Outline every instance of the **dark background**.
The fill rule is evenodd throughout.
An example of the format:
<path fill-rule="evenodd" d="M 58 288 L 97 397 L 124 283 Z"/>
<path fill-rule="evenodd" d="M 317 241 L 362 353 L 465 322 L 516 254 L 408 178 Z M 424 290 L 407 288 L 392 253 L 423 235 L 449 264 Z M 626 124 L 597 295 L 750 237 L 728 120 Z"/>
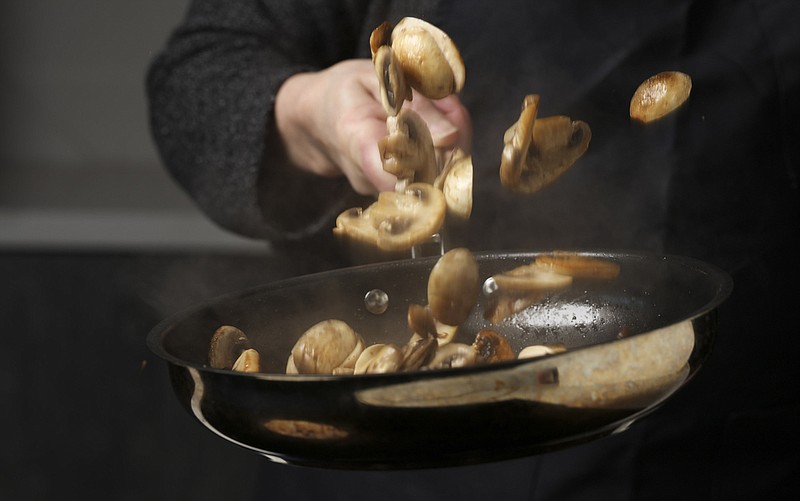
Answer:
<path fill-rule="evenodd" d="M 144 341 L 149 330 L 164 317 L 203 299 L 292 273 L 290 268 L 275 265 L 265 244 L 245 240 L 214 227 L 175 186 L 159 162 L 148 131 L 143 77 L 148 63 L 183 13 L 186 1 L 34 0 L 0 4 L 0 323 L 4 327 L 0 347 L 0 500 L 100 499 L 218 499 L 249 496 L 259 457 L 214 437 L 181 408 L 171 392 L 165 365 L 148 352 Z"/>

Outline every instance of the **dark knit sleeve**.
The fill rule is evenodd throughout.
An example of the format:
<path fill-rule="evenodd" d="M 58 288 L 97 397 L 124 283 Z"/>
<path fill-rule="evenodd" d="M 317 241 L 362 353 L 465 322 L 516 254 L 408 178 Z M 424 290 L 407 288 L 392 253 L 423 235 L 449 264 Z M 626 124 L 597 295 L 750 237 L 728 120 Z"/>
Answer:
<path fill-rule="evenodd" d="M 362 2 L 234 0 L 192 0 L 184 20 L 152 63 L 146 80 L 152 133 L 163 162 L 174 178 L 208 216 L 220 226 L 243 235 L 280 242 L 298 240 L 328 228 L 336 214 L 358 200 L 344 178 L 322 178 L 303 173 L 287 165 L 275 128 L 273 110 L 275 93 L 286 78 L 298 72 L 321 69 L 362 52 L 358 46 L 363 36 Z"/>

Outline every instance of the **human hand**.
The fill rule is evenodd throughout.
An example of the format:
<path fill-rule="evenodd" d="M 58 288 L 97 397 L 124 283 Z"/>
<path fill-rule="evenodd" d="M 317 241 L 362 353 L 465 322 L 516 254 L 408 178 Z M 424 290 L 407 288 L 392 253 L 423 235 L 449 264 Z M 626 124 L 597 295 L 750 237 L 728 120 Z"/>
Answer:
<path fill-rule="evenodd" d="M 323 176 L 346 176 L 353 188 L 362 195 L 394 190 L 395 177 L 383 170 L 377 142 L 386 135 L 386 113 L 380 103 L 378 82 L 371 60 L 345 60 L 323 71 L 297 74 L 286 80 L 277 93 L 275 105 L 276 124 L 290 161 L 299 168 Z M 415 93 L 411 102 L 405 104 L 416 111 L 428 123 L 436 149 L 447 152 L 457 146 L 469 152 L 472 136 L 471 122 L 467 111 L 456 96 L 452 95 L 440 100 L 433 101 Z"/>

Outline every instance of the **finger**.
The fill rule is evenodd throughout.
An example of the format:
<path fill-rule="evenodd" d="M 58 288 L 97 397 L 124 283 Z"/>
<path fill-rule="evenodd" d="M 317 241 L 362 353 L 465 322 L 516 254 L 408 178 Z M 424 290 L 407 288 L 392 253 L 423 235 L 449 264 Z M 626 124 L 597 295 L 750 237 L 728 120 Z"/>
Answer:
<path fill-rule="evenodd" d="M 428 99 L 418 94 L 414 94 L 412 101 L 405 103 L 408 107 L 418 113 L 427 124 L 433 140 L 434 146 L 438 148 L 446 148 L 451 147 L 458 141 L 459 132 L 458 127 L 448 120 L 447 116 Z"/>
<path fill-rule="evenodd" d="M 439 100 L 431 102 L 444 116 L 449 122 L 456 126 L 459 131 L 459 135 L 453 146 L 458 147 L 468 153 L 471 151 L 472 135 L 472 125 L 471 118 L 467 109 L 456 95 L 451 95 Z"/>

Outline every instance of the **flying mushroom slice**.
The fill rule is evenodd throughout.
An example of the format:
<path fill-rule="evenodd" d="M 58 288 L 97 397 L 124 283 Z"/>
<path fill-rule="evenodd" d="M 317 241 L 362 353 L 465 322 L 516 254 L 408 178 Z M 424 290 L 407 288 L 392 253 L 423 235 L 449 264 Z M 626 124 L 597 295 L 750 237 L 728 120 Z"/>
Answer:
<path fill-rule="evenodd" d="M 395 26 L 391 33 L 391 45 L 409 84 L 423 95 L 431 99 L 441 99 L 451 94 L 460 92 L 465 82 L 465 67 L 458 48 L 449 36 L 439 28 L 418 18 L 405 17 Z"/>
<path fill-rule="evenodd" d="M 591 130 L 587 123 L 580 121 L 574 121 L 565 116 L 554 116 L 537 119 L 540 97 L 536 95 L 527 95 L 524 100 L 519 120 L 507 130 L 504 139 L 505 144 L 501 158 L 500 177 L 502 184 L 511 191 L 522 193 L 533 193 L 551 184 L 572 166 L 585 152 L 591 139 Z"/>
<path fill-rule="evenodd" d="M 434 318 L 447 325 L 458 326 L 467 319 L 475 307 L 480 289 L 480 284 L 478 264 L 471 252 L 465 248 L 455 248 L 442 255 L 430 272 L 427 288 L 428 301 Z"/>
<path fill-rule="evenodd" d="M 508 271 L 490 277 L 487 281 L 493 283 L 492 287 L 485 283 L 484 290 L 494 287 L 502 292 L 513 291 L 523 291 L 530 292 L 556 290 L 569 286 L 573 280 L 572 276 L 562 274 L 550 271 L 544 270 L 535 262 L 527 265 L 523 265 Z"/>
<path fill-rule="evenodd" d="M 441 227 L 445 219 L 446 205 L 443 193 L 431 185 L 423 183 L 414 183 L 409 185 L 401 192 L 383 192 L 378 195 L 377 201 L 365 209 L 357 208 L 346 210 L 338 216 L 333 232 L 336 237 L 345 242 L 391 252 L 408 250 L 429 240 Z"/>
<path fill-rule="evenodd" d="M 407 83 L 403 72 L 397 63 L 393 52 L 390 46 L 386 45 L 382 45 L 377 50 L 373 59 L 375 69 L 379 82 L 381 102 L 388 116 L 396 116 L 402 107 L 405 100 L 411 100 L 412 96 L 411 88 Z"/>
<path fill-rule="evenodd" d="M 578 278 L 613 279 L 619 275 L 620 271 L 620 266 L 616 263 L 601 258 L 582 256 L 571 252 L 563 251 L 556 251 L 551 253 L 538 256 L 535 261 L 536 267 L 543 271 L 549 271 Z"/>
<path fill-rule="evenodd" d="M 426 123 L 418 113 L 405 107 L 395 116 L 388 116 L 387 121 L 388 135 L 381 139 L 378 144 L 384 170 L 396 176 L 397 180 L 396 190 L 400 191 L 409 183 L 423 183 L 432 184 L 437 176 L 437 161 L 431 133 Z"/>
<path fill-rule="evenodd" d="M 690 76 L 678 71 L 667 71 L 653 75 L 640 84 L 632 96 L 629 112 L 631 119 L 643 123 L 649 123 L 659 119 L 671 113 L 684 104 L 691 92 L 692 84 Z"/>

